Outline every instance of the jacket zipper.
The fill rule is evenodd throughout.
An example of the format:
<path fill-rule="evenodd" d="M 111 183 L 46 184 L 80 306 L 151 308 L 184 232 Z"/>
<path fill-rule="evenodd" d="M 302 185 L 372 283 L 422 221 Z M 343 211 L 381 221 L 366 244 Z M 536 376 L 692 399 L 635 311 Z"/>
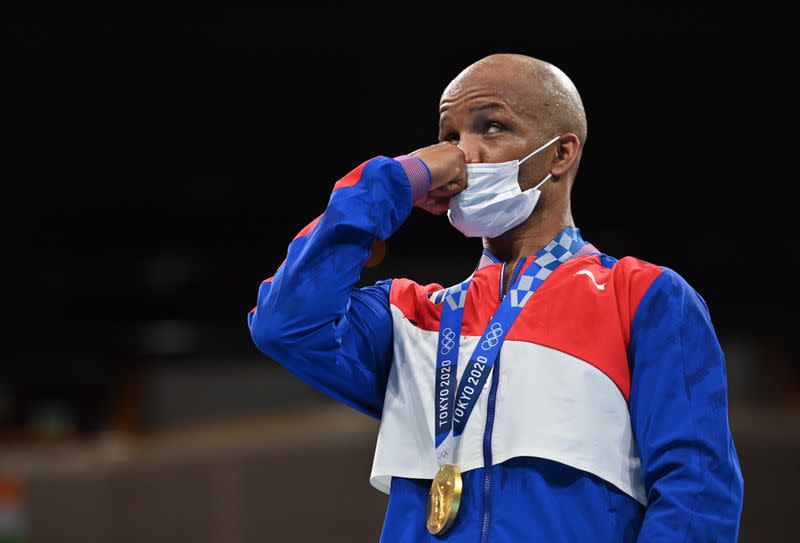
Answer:
<path fill-rule="evenodd" d="M 499 354 L 493 369 L 494 373 L 489 393 L 487 411 L 487 416 L 483 442 L 484 451 L 483 512 L 481 534 L 481 543 L 487 543 L 489 527 L 491 516 L 492 456 L 491 439 L 493 428 L 496 398 L 499 381 L 500 359 Z M 521 256 L 515 267 L 508 284 L 513 285 L 522 266 L 527 259 Z M 504 279 L 506 263 L 503 262 L 500 275 L 499 296 L 501 304 L 505 295 L 504 288 Z"/>

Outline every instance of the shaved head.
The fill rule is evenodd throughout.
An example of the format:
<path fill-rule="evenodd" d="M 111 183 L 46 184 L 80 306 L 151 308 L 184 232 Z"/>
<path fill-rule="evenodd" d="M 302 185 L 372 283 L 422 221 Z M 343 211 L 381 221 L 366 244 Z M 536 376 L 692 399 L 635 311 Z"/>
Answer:
<path fill-rule="evenodd" d="M 518 54 L 495 54 L 483 58 L 464 69 L 444 90 L 440 103 L 443 107 L 451 100 L 476 83 L 481 83 L 495 89 L 498 95 L 503 96 L 517 110 L 544 132 L 555 134 L 574 133 L 584 145 L 587 137 L 587 121 L 582 101 L 576 87 L 565 73 L 554 65 L 538 59 Z"/>
<path fill-rule="evenodd" d="M 539 191 L 535 212 L 522 222 L 495 238 L 484 238 L 484 246 L 494 254 L 507 258 L 533 253 L 545 245 L 567 226 L 574 226 L 571 210 L 571 190 L 578 171 L 583 147 L 587 137 L 587 123 L 582 101 L 574 84 L 560 69 L 544 61 L 518 54 L 494 54 L 481 59 L 460 72 L 442 93 L 439 106 L 439 143 L 457 146 L 463 154 L 466 164 L 499 164 L 518 160 L 517 183 L 522 193 L 535 188 Z M 469 174 L 465 191 L 470 191 Z"/>

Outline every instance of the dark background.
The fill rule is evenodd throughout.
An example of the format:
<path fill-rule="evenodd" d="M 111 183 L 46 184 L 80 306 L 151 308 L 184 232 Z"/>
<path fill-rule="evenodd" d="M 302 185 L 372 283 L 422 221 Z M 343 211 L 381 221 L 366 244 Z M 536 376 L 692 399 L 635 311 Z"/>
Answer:
<path fill-rule="evenodd" d="M 203 11 L 177 16 L 116 16 L 16 15 L 5 21 L 3 31 L 4 111 L 2 125 L 7 139 L 2 221 L 5 286 L 3 297 L 5 344 L 3 379 L 15 385 L 105 384 L 127 359 L 153 355 L 253 352 L 243 316 L 255 303 L 257 287 L 279 265 L 294 234 L 324 209 L 333 183 L 360 162 L 378 154 L 394 156 L 435 142 L 439 94 L 447 83 L 468 64 L 492 52 L 518 52 L 549 60 L 572 77 L 583 97 L 589 120 L 589 137 L 574 194 L 574 215 L 586 238 L 613 256 L 633 255 L 677 270 L 707 299 L 720 335 L 761 337 L 779 350 L 787 350 L 794 305 L 789 302 L 793 269 L 792 214 L 795 91 L 786 25 L 775 13 L 762 20 L 742 14 L 686 9 L 536 15 L 536 10 L 510 7 L 492 12 L 387 10 Z M 385 270 L 422 282 L 455 280 L 468 274 L 480 251 L 479 242 L 461 237 L 445 220 L 417 210 L 390 243 Z M 181 338 L 158 342 L 158 322 L 174 326 Z M 412 265 L 423 255 L 427 266 Z"/>
<path fill-rule="evenodd" d="M 415 8 L 195 11 L 169 17 L 11 13 L 2 23 L 4 165 L 2 174 L 3 350 L 0 377 L 0 428 L 8 439 L 28 439 L 40 418 L 59 415 L 79 435 L 91 435 L 109 426 L 120 409 L 140 422 L 143 417 L 119 407 L 131 384 L 165 368 L 201 368 L 236 357 L 271 365 L 252 345 L 244 318 L 255 302 L 259 282 L 274 273 L 295 233 L 323 210 L 335 180 L 374 155 L 396 156 L 435 142 L 440 92 L 460 70 L 488 53 L 517 52 L 548 60 L 563 69 L 577 85 L 588 113 L 589 136 L 573 197 L 575 218 L 585 238 L 613 257 L 632 255 L 676 270 L 705 297 L 728 358 L 731 403 L 782 409 L 800 405 L 797 349 L 794 345 L 796 259 L 794 250 L 796 126 L 796 59 L 790 53 L 790 17 L 763 9 L 733 14 L 702 7 L 580 11 L 552 6 L 546 12 L 522 3 L 514 6 Z M 365 274 L 365 283 L 393 275 L 448 284 L 469 274 L 480 253 L 480 241 L 464 238 L 442 218 L 416 211 L 389 243 L 385 263 Z"/>

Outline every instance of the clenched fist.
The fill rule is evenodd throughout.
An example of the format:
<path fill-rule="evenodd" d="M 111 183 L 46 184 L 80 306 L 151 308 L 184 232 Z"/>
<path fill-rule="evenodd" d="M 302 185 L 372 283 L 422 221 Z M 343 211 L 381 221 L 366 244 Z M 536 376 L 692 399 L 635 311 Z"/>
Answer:
<path fill-rule="evenodd" d="M 450 142 L 442 142 L 415 151 L 410 154 L 422 160 L 431 172 L 432 182 L 430 191 L 418 200 L 415 205 L 432 213 L 438 215 L 447 211 L 450 198 L 466 188 L 466 177 L 465 156 L 460 148 Z"/>

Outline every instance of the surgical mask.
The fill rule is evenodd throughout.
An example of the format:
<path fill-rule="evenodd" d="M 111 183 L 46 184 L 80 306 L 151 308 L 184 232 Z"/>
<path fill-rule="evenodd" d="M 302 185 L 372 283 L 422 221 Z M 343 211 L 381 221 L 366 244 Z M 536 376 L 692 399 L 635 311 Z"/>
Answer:
<path fill-rule="evenodd" d="M 480 237 L 495 238 L 527 219 L 532 213 L 541 193 L 539 187 L 552 177 L 551 172 L 534 187 L 523 192 L 519 185 L 518 178 L 520 165 L 558 140 L 560 136 L 556 136 L 545 144 L 522 159 L 499 163 L 478 163 L 466 164 L 467 180 L 468 185 L 465 190 L 451 198 L 449 205 L 448 218 L 453 226 L 468 237 Z"/>

